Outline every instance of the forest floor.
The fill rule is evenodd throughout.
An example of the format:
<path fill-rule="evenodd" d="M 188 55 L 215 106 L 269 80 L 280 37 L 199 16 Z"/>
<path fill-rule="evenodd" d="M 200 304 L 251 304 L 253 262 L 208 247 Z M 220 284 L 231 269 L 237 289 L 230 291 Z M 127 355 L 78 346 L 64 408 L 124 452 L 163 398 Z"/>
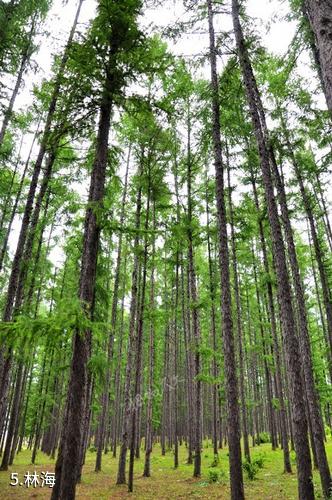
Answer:
<path fill-rule="evenodd" d="M 165 456 L 161 456 L 160 449 L 157 445 L 151 458 L 151 468 L 152 474 L 150 478 L 143 478 L 144 451 L 141 455 L 141 459 L 135 461 L 135 470 L 134 493 L 128 494 L 126 485 L 116 487 L 115 482 L 118 460 L 109 454 L 103 457 L 102 472 L 95 473 L 94 469 L 96 453 L 88 451 L 82 481 L 77 490 L 77 499 L 84 500 L 90 499 L 107 500 L 120 498 L 145 500 L 154 499 L 183 499 L 188 498 L 211 499 L 229 499 L 229 485 L 227 448 L 220 451 L 220 462 L 218 467 L 210 467 L 213 461 L 213 450 L 209 447 L 204 447 L 202 454 L 202 476 L 198 479 L 192 478 L 193 466 L 186 464 L 186 450 L 185 446 L 180 446 L 180 465 L 176 471 L 173 467 L 173 452 L 168 452 Z M 244 471 L 246 499 L 257 500 L 272 500 L 297 499 L 297 486 L 294 451 L 292 454 L 293 474 L 283 474 L 283 458 L 281 450 L 271 451 L 271 444 L 264 444 L 251 450 L 252 458 L 259 457 L 264 457 L 264 465 L 254 480 L 249 480 Z M 39 452 L 36 465 L 31 465 L 31 451 L 23 450 L 17 457 L 13 466 L 6 472 L 0 472 L 0 500 L 33 498 L 42 499 L 49 499 L 51 491 L 48 487 L 42 487 L 10 486 L 10 475 L 14 472 L 18 473 L 18 481 L 24 483 L 24 474 L 28 472 L 40 474 L 47 471 L 54 472 L 54 462 L 45 455 Z M 314 471 L 315 490 L 317 499 L 321 498 L 318 472 Z M 218 483 L 210 483 L 210 470 L 218 471 L 220 479 Z M 327 449 L 330 465 L 332 465 L 332 438 L 328 440 Z"/>

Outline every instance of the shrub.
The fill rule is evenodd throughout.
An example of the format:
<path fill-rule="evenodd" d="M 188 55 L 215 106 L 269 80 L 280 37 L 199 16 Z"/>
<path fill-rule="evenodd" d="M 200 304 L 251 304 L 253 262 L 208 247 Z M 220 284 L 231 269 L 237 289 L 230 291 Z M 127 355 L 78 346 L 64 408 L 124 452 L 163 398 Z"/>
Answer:
<path fill-rule="evenodd" d="M 292 465 L 296 465 L 296 454 L 294 450 L 291 450 L 290 455 L 291 463 Z"/>
<path fill-rule="evenodd" d="M 209 483 L 215 483 L 219 481 L 219 471 L 214 469 L 209 469 L 208 471 L 208 475 Z"/>
<path fill-rule="evenodd" d="M 262 444 L 269 443 L 270 441 L 270 437 L 269 433 L 265 432 L 261 432 L 260 434 L 259 432 L 259 440 L 257 437 L 255 438 L 256 444 Z"/>
<path fill-rule="evenodd" d="M 208 470 L 208 477 L 209 483 L 222 483 L 226 481 L 226 473 L 222 470 L 213 468 Z"/>
<path fill-rule="evenodd" d="M 220 461 L 219 460 L 219 456 L 217 453 L 215 456 L 214 454 L 214 459 L 210 467 L 216 467 L 218 466 Z"/>
<path fill-rule="evenodd" d="M 261 469 L 264 467 L 265 457 L 263 455 L 259 455 L 257 456 L 253 459 L 253 463 L 257 464 L 258 468 Z"/>
<path fill-rule="evenodd" d="M 247 461 L 249 460 L 245 460 L 242 465 L 243 468 L 246 473 L 249 480 L 254 480 L 259 470 L 259 466 L 254 461 L 252 462 Z"/>

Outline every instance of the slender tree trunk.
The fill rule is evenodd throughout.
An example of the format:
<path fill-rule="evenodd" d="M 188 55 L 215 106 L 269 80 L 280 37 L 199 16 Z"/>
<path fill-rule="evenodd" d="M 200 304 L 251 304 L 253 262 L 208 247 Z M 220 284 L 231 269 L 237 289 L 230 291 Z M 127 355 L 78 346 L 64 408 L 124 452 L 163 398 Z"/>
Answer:
<path fill-rule="evenodd" d="M 120 276 L 122 252 L 122 232 L 120 232 L 118 244 L 118 250 L 114 283 L 113 292 L 113 298 L 111 316 L 111 329 L 108 344 L 108 366 L 106 375 L 106 379 L 104 391 L 102 397 L 103 404 L 99 422 L 100 428 L 99 437 L 97 445 L 97 450 L 95 470 L 97 472 L 101 470 L 102 451 L 104 446 L 107 419 L 109 404 L 109 389 L 111 377 L 111 363 L 113 358 L 114 342 L 117 320 L 119 287 L 120 281 Z M 125 182 L 122 201 L 120 220 L 120 227 L 123 226 L 125 215 L 125 209 L 127 194 L 128 177 L 130 157 L 130 149 L 129 147 L 125 178 Z"/>
<path fill-rule="evenodd" d="M 19 416 L 19 403 L 20 405 L 22 387 L 23 379 L 24 366 L 22 361 L 20 361 L 18 367 L 16 382 L 13 401 L 7 434 L 6 438 L 6 442 L 1 464 L 0 470 L 6 471 L 8 468 L 14 435 L 17 420 Z"/>
<path fill-rule="evenodd" d="M 262 343 L 263 347 L 264 361 L 264 367 L 266 383 L 267 398 L 268 418 L 269 422 L 271 439 L 272 449 L 273 451 L 277 447 L 276 436 L 274 413 L 273 405 L 272 400 L 273 396 L 272 387 L 272 382 L 270 370 L 267 361 L 268 350 L 267 349 L 264 329 L 263 326 L 263 321 L 261 301 L 261 297 L 259 291 L 257 275 L 257 268 L 255 258 L 254 249 L 252 248 L 253 265 L 255 285 L 260 329 Z"/>
<path fill-rule="evenodd" d="M 287 415 L 283 392 L 282 375 L 281 369 L 282 365 L 281 359 L 276 320 L 270 269 L 268 258 L 266 241 L 261 217 L 259 215 L 259 231 L 263 257 L 264 268 L 266 273 L 269 278 L 267 281 L 267 286 L 268 308 L 273 344 L 273 349 L 275 358 L 276 380 L 276 389 L 280 407 L 280 424 L 281 442 L 283 451 L 284 463 L 284 472 L 291 473 L 291 467 L 288 442 L 287 429 Z M 258 214 L 260 214 L 260 208 L 256 185 L 256 183 L 252 172 L 251 171 L 252 184 L 255 204 Z"/>
<path fill-rule="evenodd" d="M 242 327 L 241 308 L 239 282 L 237 264 L 236 247 L 234 225 L 234 218 L 232 198 L 231 189 L 232 191 L 230 176 L 229 155 L 227 145 L 226 150 L 227 157 L 226 161 L 227 165 L 228 192 L 229 214 L 231 233 L 231 245 L 233 269 L 234 290 L 236 309 L 236 327 L 238 340 L 239 358 L 239 378 L 241 403 L 242 425 L 244 448 L 244 454 L 248 462 L 250 462 L 250 455 L 248 434 L 247 417 L 245 391 L 244 357 L 243 348 L 243 336 Z"/>
<path fill-rule="evenodd" d="M 40 213 L 45 196 L 45 194 L 48 199 L 50 192 L 47 197 L 47 192 L 48 186 L 51 179 L 53 165 L 55 160 L 55 153 L 51 152 L 48 157 L 44 174 L 40 189 L 38 193 L 30 221 L 28 233 L 21 261 L 19 277 L 15 297 L 15 314 L 17 314 L 21 307 L 24 297 L 26 281 L 28 272 L 29 262 L 32 256 L 37 228 L 40 217 Z M 46 200 L 45 205 L 48 206 L 48 200 Z"/>
<path fill-rule="evenodd" d="M 146 429 L 145 458 L 143 476 L 146 477 L 150 477 L 151 473 L 151 457 L 153 442 L 153 398 L 154 376 L 155 352 L 155 321 L 152 315 L 150 320 L 149 341 L 149 349 L 148 396 L 146 414 Z M 152 252 L 151 258 L 152 266 L 150 280 L 150 314 L 153 313 L 155 306 L 155 237 L 153 237 Z M 155 202 L 153 205 L 153 229 L 156 230 L 156 225 Z"/>
<path fill-rule="evenodd" d="M 115 459 L 116 455 L 118 434 L 118 430 L 120 423 L 120 417 L 121 409 L 120 411 L 121 389 L 121 363 L 123 346 L 124 338 L 124 305 L 126 289 L 126 279 L 124 274 L 122 288 L 121 311 L 121 318 L 119 332 L 120 332 L 119 337 L 120 337 L 118 350 L 117 357 L 118 362 L 115 377 L 114 387 L 115 389 L 115 408 L 113 424 L 113 456 Z M 127 267 L 127 249 L 125 246 L 125 254 L 123 268 L 125 271 Z M 107 452 L 105 447 L 105 449 L 105 455 Z M 107 441 L 106 444 L 107 447 Z"/>
<path fill-rule="evenodd" d="M 23 144 L 24 140 L 24 133 L 22 133 L 21 138 L 20 144 L 15 163 L 14 171 L 11 175 L 10 185 L 9 186 L 3 203 L 1 216 L 0 219 L 0 234 L 2 234 L 5 221 L 7 217 L 8 211 L 9 210 L 13 195 L 13 188 L 18 172 Z"/>
<path fill-rule="evenodd" d="M 188 104 L 188 125 L 187 168 L 188 224 L 188 255 L 189 277 L 189 285 L 191 302 L 193 337 L 195 347 L 194 360 L 194 377 L 196 378 L 195 385 L 195 414 L 194 437 L 195 454 L 194 459 L 194 477 L 200 477 L 201 473 L 201 417 L 202 395 L 202 384 L 199 378 L 201 361 L 199 349 L 200 347 L 200 327 L 198 309 L 197 305 L 198 299 L 196 280 L 196 275 L 194 259 L 193 239 L 192 192 L 192 171 L 191 140 L 191 122 L 189 106 Z"/>
<path fill-rule="evenodd" d="M 303 287 L 299 269 L 292 229 L 288 212 L 286 196 L 283 183 L 273 156 L 272 163 L 274 166 L 274 170 L 285 231 L 297 302 L 298 321 L 300 332 L 299 336 L 307 401 L 308 401 L 309 417 L 312 428 L 313 437 L 321 480 L 323 490 L 326 497 L 330 495 L 332 488 L 331 477 L 324 442 L 324 438 L 318 396 L 315 385 L 311 352 L 310 337 L 308 329 L 306 308 Z M 300 170 L 293 153 L 286 130 L 285 129 L 287 138 L 289 151 L 291 155 L 297 179 L 298 180 L 303 201 L 310 225 L 313 240 L 318 242 L 313 216 L 309 200 L 304 185 Z M 332 314 L 332 301 L 329 302 L 330 308 Z M 318 250 L 318 258 L 321 254 Z M 319 245 L 316 249 L 320 250 Z"/>
<path fill-rule="evenodd" d="M 238 384 L 237 380 L 233 329 L 229 261 L 228 241 L 224 186 L 224 167 L 223 163 L 220 133 L 220 111 L 216 57 L 215 37 L 213 23 L 212 0 L 207 0 L 209 21 L 210 53 L 213 126 L 212 130 L 216 178 L 216 190 L 218 221 L 219 245 L 219 253 L 221 276 L 222 300 L 222 324 L 225 376 L 226 386 L 228 434 L 231 492 L 231 500 L 244 500 L 244 494 L 240 437 L 240 419 L 238 401 Z"/>
<path fill-rule="evenodd" d="M 174 378 L 175 382 L 174 393 L 174 468 L 177 469 L 179 465 L 179 404 L 178 400 L 179 396 L 178 386 L 179 366 L 179 331 L 178 318 L 179 296 L 179 290 L 180 282 L 179 278 L 180 256 L 180 245 L 178 241 L 176 245 L 175 280 L 175 292 L 174 315 Z M 180 209 L 179 196 L 178 173 L 178 166 L 177 159 L 175 156 L 174 167 L 174 176 L 176 200 L 176 210 L 177 224 L 180 224 Z"/>
<path fill-rule="evenodd" d="M 40 411 L 38 411 L 38 420 L 36 428 L 35 438 L 31 461 L 32 464 L 35 464 L 36 457 L 37 455 L 37 451 L 39 447 L 43 424 L 46 404 L 46 398 L 48 394 L 48 390 L 50 378 L 51 371 L 53 363 L 54 349 L 51 350 L 50 362 L 46 382 L 45 389 L 44 391 L 42 386 L 41 387 L 40 395 L 44 392 L 44 398 L 41 405 Z M 47 354 L 47 350 L 45 351 L 45 358 Z"/>
<path fill-rule="evenodd" d="M 317 198 L 319 202 L 321 205 L 324 216 L 326 229 L 329 243 L 329 246 L 332 253 L 332 230 L 329 218 L 329 215 L 326 203 L 322 186 L 319 174 L 318 169 L 316 169 L 315 174 L 315 176 L 317 184 Z"/>
<path fill-rule="evenodd" d="M 17 212 L 17 208 L 20 200 L 29 164 L 33 148 L 38 135 L 41 118 L 40 118 L 35 132 L 33 138 L 30 148 L 28 156 L 24 166 L 23 172 L 21 176 L 20 181 L 13 205 L 11 211 L 6 230 L 2 243 L 0 254 L 0 272 L 2 269 L 5 256 L 7 249 L 8 242 L 14 218 Z"/>
<path fill-rule="evenodd" d="M 145 297 L 147 269 L 148 247 L 148 241 L 147 232 L 149 227 L 150 213 L 150 208 L 151 186 L 150 187 L 151 177 L 150 167 L 149 165 L 147 202 L 145 224 L 144 228 L 145 230 L 144 252 L 142 265 L 143 267 L 143 271 L 141 291 L 141 295 L 139 305 L 139 309 L 137 313 L 137 333 L 135 345 L 135 373 L 134 392 L 131 427 L 130 452 L 128 483 L 128 491 L 133 492 L 133 483 L 134 465 L 135 453 L 136 437 L 139 431 L 139 420 L 138 416 L 141 405 L 140 403 L 141 387 L 143 347 L 143 333 L 144 319 Z"/>
<path fill-rule="evenodd" d="M 271 232 L 272 242 L 277 274 L 278 288 L 282 322 L 283 326 L 283 337 L 287 360 L 290 381 L 294 437 L 297 456 L 297 462 L 299 493 L 299 497 L 304 500 L 314 499 L 310 451 L 308 439 L 308 426 L 305 414 L 304 391 L 302 380 L 302 370 L 300 352 L 296 330 L 292 305 L 292 296 L 287 267 L 284 243 L 273 188 L 273 182 L 271 173 L 268 140 L 266 136 L 266 127 L 263 121 L 263 116 L 259 113 L 262 108 L 260 97 L 246 47 L 240 22 L 238 0 L 232 0 L 233 22 L 239 58 L 258 149 L 260 160 Z"/>
<path fill-rule="evenodd" d="M 318 55 L 317 57 L 323 82 L 323 89 L 325 93 L 326 100 L 329 111 L 332 113 L 332 5 L 331 0 L 304 0 L 304 4 L 307 12 L 311 27 L 314 33 L 315 37 Z"/>
<path fill-rule="evenodd" d="M 131 380 L 133 356 L 132 350 L 134 346 L 136 317 L 138 298 L 138 274 L 139 270 L 138 247 L 140 242 L 139 231 L 141 224 L 142 194 L 141 178 L 143 171 L 142 163 L 143 161 L 144 151 L 142 151 L 141 163 L 139 167 L 139 185 L 136 203 L 136 214 L 135 227 L 136 233 L 134 243 L 134 259 L 132 275 L 131 300 L 129 316 L 130 316 L 129 333 L 127 353 L 127 359 L 125 380 L 124 401 L 124 406 L 122 428 L 122 440 L 118 465 L 117 484 L 124 484 L 126 481 L 125 471 L 126 465 L 126 456 L 129 442 L 130 418 L 132 410 L 131 405 Z"/>
<path fill-rule="evenodd" d="M 83 433 L 83 422 L 86 409 L 85 405 L 88 386 L 88 371 L 87 366 L 91 351 L 91 330 L 87 329 L 83 331 L 78 330 L 74 333 L 73 352 L 68 391 L 68 401 L 66 425 L 66 432 L 63 436 L 62 453 L 58 458 L 56 469 L 56 480 L 60 485 L 59 489 L 53 489 L 52 500 L 75 498 L 76 481 L 79 474 Z M 108 141 L 112 103 L 112 70 L 106 81 L 101 105 L 95 156 L 91 176 L 91 181 L 89 195 L 89 204 L 86 212 L 84 228 L 83 247 L 80 276 L 79 291 L 79 299 L 88 318 L 93 314 L 93 309 L 95 289 L 97 260 L 101 227 L 95 207 L 102 208 L 108 152 Z"/>

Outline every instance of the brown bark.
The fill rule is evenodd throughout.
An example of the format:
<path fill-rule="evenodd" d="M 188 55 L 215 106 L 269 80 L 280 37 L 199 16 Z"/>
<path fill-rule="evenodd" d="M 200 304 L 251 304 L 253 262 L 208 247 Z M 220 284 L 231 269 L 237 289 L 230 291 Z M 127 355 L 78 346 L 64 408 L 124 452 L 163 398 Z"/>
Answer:
<path fill-rule="evenodd" d="M 218 386 L 216 382 L 218 374 L 218 369 L 216 357 L 217 349 L 216 326 L 216 285 L 214 275 L 214 269 L 212 259 L 212 255 L 210 231 L 210 215 L 208 195 L 208 179 L 206 175 L 206 192 L 205 196 L 206 200 L 207 239 L 209 275 L 209 283 L 211 306 L 211 327 L 212 347 L 214 351 L 212 369 L 212 373 L 214 380 L 212 391 L 212 437 L 215 461 L 217 461 L 218 453 L 218 420 L 219 422 L 218 413 Z"/>
<path fill-rule="evenodd" d="M 141 290 L 141 295 L 139 303 L 139 309 L 137 312 L 137 329 L 135 347 L 135 367 L 134 390 L 134 394 L 131 424 L 130 453 L 128 483 L 128 491 L 133 492 L 133 478 L 136 440 L 139 432 L 139 411 L 142 405 L 137 403 L 141 401 L 141 387 L 142 369 L 143 347 L 143 333 L 144 319 L 145 297 L 147 270 L 148 246 L 148 240 L 147 233 L 149 226 L 150 216 L 151 178 L 150 165 L 149 167 L 149 178 L 146 213 L 144 229 L 145 229 L 145 236 L 142 268 L 143 266 L 143 272 Z"/>
<path fill-rule="evenodd" d="M 270 165 L 269 139 L 266 135 L 266 126 L 261 112 L 262 108 L 261 100 L 249 58 L 240 22 L 239 5 L 238 0 L 232 0 L 233 23 L 241 69 L 246 91 L 254 131 L 258 149 L 269 219 L 276 270 L 281 315 L 283 327 L 283 336 L 290 382 L 294 439 L 297 456 L 299 497 L 303 499 L 314 499 L 310 451 L 308 439 L 308 426 L 305 413 L 304 390 L 302 379 L 302 370 L 300 352 L 294 317 L 291 288 L 288 274 L 284 244 L 273 187 L 272 175 Z"/>
<path fill-rule="evenodd" d="M 138 300 L 138 277 L 139 269 L 138 248 L 140 240 L 139 234 L 139 230 L 141 226 L 142 194 L 142 186 L 139 185 L 137 196 L 136 205 L 135 227 L 136 233 L 134 243 L 134 259 L 132 276 L 130 312 L 129 334 L 127 352 L 127 359 L 125 381 L 123 418 L 122 427 L 122 440 L 118 465 L 117 484 L 124 484 L 126 481 L 125 471 L 126 465 L 126 457 L 129 441 L 130 421 L 131 411 L 131 380 L 133 356 L 132 352 L 135 340 L 135 329 Z M 144 151 L 142 151 L 141 163 L 139 166 L 139 183 L 141 180 L 143 167 L 142 166 Z"/>
<path fill-rule="evenodd" d="M 53 489 L 52 500 L 63 498 L 69 499 L 75 498 L 76 481 L 79 473 L 83 435 L 83 422 L 86 409 L 85 405 L 88 386 L 88 371 L 87 366 L 91 349 L 91 330 L 87 329 L 83 332 L 78 330 L 74 333 L 73 352 L 68 391 L 68 401 L 66 425 L 66 433 L 63 437 L 62 454 L 58 458 L 59 463 L 56 472 L 56 481 L 60 484 L 57 496 Z M 84 228 L 83 247 L 80 276 L 79 291 L 79 299 L 87 318 L 91 318 L 93 313 L 94 295 L 96 276 L 97 259 L 99 247 L 100 225 L 100 218 L 96 212 L 97 208 L 101 209 L 103 200 L 108 151 L 108 138 L 110 127 L 110 121 L 112 105 L 112 97 L 113 83 L 110 76 L 106 81 L 101 105 L 95 156 L 91 176 L 91 181 L 89 195 L 89 204 L 86 212 Z"/>
<path fill-rule="evenodd" d="M 121 397 L 121 388 L 122 384 L 121 377 L 121 363 L 123 346 L 124 338 L 124 306 L 125 294 L 126 290 L 125 277 L 123 279 L 122 291 L 121 308 L 121 317 L 119 331 L 119 339 L 117 357 L 117 366 L 116 370 L 114 383 L 115 401 L 115 405 L 113 423 L 113 438 L 112 442 L 113 450 L 113 456 L 115 459 L 117 450 L 118 430 L 120 425 L 121 417 L 120 403 Z M 126 270 L 127 264 L 127 250 L 125 247 L 125 254 L 123 266 L 123 269 Z M 107 441 L 106 439 L 105 454 L 107 453 Z"/>
<path fill-rule="evenodd" d="M 228 194 L 229 216 L 231 231 L 231 242 L 232 262 L 233 270 L 234 290 L 236 310 L 236 325 L 238 344 L 239 378 L 241 404 L 242 424 L 242 430 L 244 446 L 244 454 L 246 459 L 250 462 L 250 455 L 248 433 L 248 428 L 246 404 L 245 391 L 244 355 L 243 348 L 243 334 L 242 329 L 241 306 L 240 298 L 239 281 L 237 265 L 236 246 L 234 224 L 234 217 L 232 197 L 232 190 L 230 176 L 229 153 L 226 145 L 227 158 L 226 159 L 227 166 Z"/>
<path fill-rule="evenodd" d="M 274 166 L 274 170 L 285 231 L 297 302 L 298 325 L 304 377 L 309 414 L 312 431 L 313 439 L 324 495 L 328 497 L 332 490 L 331 477 L 325 449 L 324 440 L 319 401 L 314 379 L 309 330 L 308 331 L 307 314 L 303 286 L 300 274 L 293 235 L 287 205 L 285 189 L 273 154 L 272 163 Z M 309 222 L 314 243 L 318 265 L 322 264 L 320 246 L 318 240 L 312 211 L 310 201 L 304 186 L 300 168 L 293 153 L 286 128 L 284 125 L 284 131 L 290 156 L 291 156 L 296 176 Z M 324 306 L 328 306 L 326 310 L 332 312 L 332 302 L 331 300 Z M 330 339 L 332 331 L 332 322 L 329 331 Z"/>
<path fill-rule="evenodd" d="M 36 130 L 34 134 L 28 156 L 24 165 L 23 173 L 22 173 L 19 184 L 8 222 L 8 224 L 2 244 L 0 252 L 0 271 L 2 270 L 3 264 L 7 249 L 8 243 L 9 238 L 14 218 L 17 212 L 17 208 L 21 197 L 22 191 L 28 168 L 33 148 L 39 132 L 40 120 L 39 121 Z"/>
<path fill-rule="evenodd" d="M 268 259 L 267 248 L 263 225 L 260 215 L 259 215 L 259 233 L 263 256 L 264 269 L 268 277 L 267 286 L 268 310 L 272 336 L 275 361 L 276 377 L 276 390 L 280 408 L 280 423 L 281 443 L 283 451 L 284 465 L 284 472 L 291 473 L 291 467 L 288 442 L 287 429 L 287 415 L 284 398 L 283 389 L 281 368 L 282 366 L 277 328 L 272 285 L 271 280 L 272 278 Z M 260 208 L 256 184 L 252 171 L 251 174 L 255 205 L 258 213 L 260 214 Z"/>
<path fill-rule="evenodd" d="M 209 23 L 210 51 L 211 79 L 213 124 L 212 129 L 216 179 L 216 191 L 218 222 L 219 251 L 222 297 L 222 325 L 224 360 L 226 388 L 228 433 L 231 492 L 231 500 L 240 500 L 244 498 L 244 493 L 240 438 L 240 419 L 238 403 L 238 386 L 236 368 L 233 327 L 230 282 L 228 241 L 224 186 L 224 169 L 220 133 L 220 107 L 219 103 L 215 40 L 213 22 L 212 0 L 207 0 Z"/>
<path fill-rule="evenodd" d="M 332 113 L 332 4 L 331 0 L 304 0 L 304 4 L 307 12 L 311 27 L 314 33 L 315 37 L 318 55 L 318 61 L 320 65 L 322 79 L 324 84 L 323 89 L 325 93 L 326 100 L 329 111 Z"/>
<path fill-rule="evenodd" d="M 0 470 L 6 471 L 8 468 L 14 435 L 15 428 L 17 420 L 19 417 L 19 407 L 21 398 L 21 394 L 23 379 L 24 366 L 22 361 L 20 361 L 18 367 L 13 401 L 7 433 L 6 442 L 1 464 Z"/>
<path fill-rule="evenodd" d="M 154 375 L 155 353 L 155 329 L 153 315 L 150 320 L 149 339 L 149 356 L 148 389 L 148 396 L 146 414 L 146 441 L 145 458 L 143 476 L 146 477 L 150 477 L 151 473 L 151 457 L 153 441 L 153 397 Z M 153 313 L 155 305 L 155 236 L 153 239 L 151 261 L 152 268 L 150 278 L 150 302 L 149 306 L 150 310 L 150 314 Z M 155 202 L 153 208 L 153 228 L 155 231 L 156 225 Z"/>
<path fill-rule="evenodd" d="M 113 296 L 111 315 L 111 329 L 108 341 L 107 352 L 107 358 L 108 364 L 104 390 L 102 396 L 102 400 L 103 404 L 99 422 L 100 428 L 97 449 L 95 471 L 97 472 L 101 470 L 102 452 L 104 445 L 107 422 L 107 418 L 109 405 L 109 392 L 111 377 L 111 363 L 113 358 L 114 342 L 117 321 L 118 303 L 118 297 L 120 280 L 120 276 L 122 252 L 122 245 L 123 233 L 120 231 L 118 243 L 118 249 L 115 274 L 112 298 Z M 120 218 L 120 227 L 122 227 L 125 219 L 125 208 L 127 196 L 128 177 L 130 156 L 130 148 L 129 148 L 126 168 L 124 189 L 123 193 Z"/>
<path fill-rule="evenodd" d="M 187 177 L 188 231 L 188 265 L 190 297 L 191 301 L 192 317 L 192 321 L 193 343 L 195 347 L 194 358 L 194 371 L 193 375 L 196 379 L 195 386 L 194 444 L 195 451 L 194 460 L 194 477 L 200 477 L 201 473 L 201 419 L 202 397 L 202 384 L 199 378 L 200 372 L 200 365 L 201 363 L 199 350 L 200 346 L 200 327 L 198 309 L 197 305 L 198 299 L 198 295 L 196 281 L 196 275 L 194 259 L 193 236 L 193 232 L 192 228 L 193 220 L 192 207 L 193 203 L 192 196 L 192 170 L 191 139 L 191 122 L 189 106 L 188 104 L 188 134 L 187 157 Z"/>

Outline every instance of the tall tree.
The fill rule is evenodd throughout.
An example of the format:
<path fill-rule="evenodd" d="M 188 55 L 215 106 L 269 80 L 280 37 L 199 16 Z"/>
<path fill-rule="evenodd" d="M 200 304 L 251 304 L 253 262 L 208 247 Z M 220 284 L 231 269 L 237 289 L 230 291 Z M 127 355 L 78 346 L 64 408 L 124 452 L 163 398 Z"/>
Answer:
<path fill-rule="evenodd" d="M 91 174 L 91 180 L 89 192 L 89 204 L 86 211 L 84 229 L 83 246 L 80 275 L 79 292 L 79 297 L 86 319 L 91 319 L 93 314 L 97 260 L 101 227 L 99 213 L 102 209 L 108 156 L 108 139 L 110 128 L 111 115 L 115 96 L 119 93 L 126 81 L 123 74 L 119 69 L 120 64 L 126 64 L 126 60 L 121 60 L 124 48 L 128 51 L 132 50 L 140 35 L 135 22 L 141 3 L 134 0 L 121 5 L 112 1 L 107 1 L 104 6 L 102 1 L 99 5 L 99 12 L 92 30 L 92 36 L 96 36 L 101 29 L 106 29 L 107 37 L 103 34 L 105 46 L 106 68 L 100 103 L 100 111 L 94 161 Z M 86 404 L 89 385 L 88 362 L 91 352 L 92 331 L 88 323 L 82 332 L 79 327 L 74 333 L 73 352 L 68 390 L 66 414 L 66 432 L 63 432 L 61 446 L 56 467 L 56 474 L 57 486 L 53 491 L 52 496 L 53 500 L 60 498 L 75 498 L 76 481 L 80 473 L 80 451 L 82 446 L 84 418 L 88 410 Z"/>
<path fill-rule="evenodd" d="M 262 111 L 261 99 L 251 65 L 240 21 L 240 10 L 238 0 L 232 0 L 232 7 L 233 23 L 238 53 L 254 131 L 257 143 L 265 192 L 265 197 L 268 211 L 276 270 L 283 331 L 283 338 L 287 359 L 287 365 L 290 372 L 290 377 L 292 408 L 292 418 L 297 459 L 299 486 L 299 497 L 309 499 L 315 497 L 313 488 L 310 451 L 307 433 L 308 429 L 304 399 L 304 390 L 302 380 L 302 370 L 299 345 L 296 331 L 295 320 L 292 304 L 292 295 L 286 260 L 285 247 L 275 199 L 269 152 L 269 139 L 267 135 L 267 129 Z"/>
<path fill-rule="evenodd" d="M 238 385 L 237 381 L 232 314 L 229 262 L 229 256 L 224 181 L 224 166 L 220 133 L 220 113 L 219 92 L 217 70 L 217 53 L 215 41 L 212 0 L 207 0 L 209 26 L 211 81 L 212 105 L 212 137 L 214 152 L 216 183 L 216 192 L 219 238 L 219 253 L 221 276 L 222 300 L 222 313 L 224 361 L 226 376 L 226 381 L 228 433 L 231 492 L 232 500 L 241 500 L 244 496 L 240 438 L 240 421 L 238 401 Z"/>
<path fill-rule="evenodd" d="M 318 62 L 320 67 L 323 83 L 323 89 L 325 93 L 327 105 L 330 112 L 332 112 L 332 61 L 331 57 L 332 41 L 332 19 L 331 15 L 332 5 L 330 0 L 321 0 L 317 1 L 313 0 L 303 0 L 304 4 L 313 32 L 314 32 L 318 55 Z"/>

